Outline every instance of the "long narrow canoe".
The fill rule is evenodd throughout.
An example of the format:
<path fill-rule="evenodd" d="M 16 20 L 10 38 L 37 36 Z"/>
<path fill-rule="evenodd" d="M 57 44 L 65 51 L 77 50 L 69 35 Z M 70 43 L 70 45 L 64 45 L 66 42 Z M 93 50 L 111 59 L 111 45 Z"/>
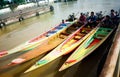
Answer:
<path fill-rule="evenodd" d="M 55 35 L 53 35 L 54 32 L 52 30 L 53 33 L 50 33 L 50 32 L 45 36 L 49 36 L 51 37 L 48 37 L 48 39 L 40 44 L 39 46 L 34 49 L 30 51 L 25 53 L 25 54 L 20 55 L 20 56 L 13 60 L 8 64 L 1 67 L 0 68 L 1 70 L 6 68 L 10 68 L 9 67 L 17 65 L 32 59 L 36 57 L 41 55 L 42 54 L 47 52 L 51 50 L 57 46 L 65 40 L 69 35 L 77 30 L 77 28 L 76 28 L 74 23 L 70 26 L 65 28 L 60 31 L 56 32 L 55 31 Z M 53 36 L 50 35 L 52 34 Z"/>
<path fill-rule="evenodd" d="M 96 49 L 106 40 L 111 33 L 112 33 L 113 29 L 100 27 L 96 32 L 97 33 L 93 34 L 82 43 L 74 52 L 75 53 L 72 53 L 70 57 L 67 59 L 59 70 L 60 71 L 61 71 L 77 63 L 82 60 Z"/>
<path fill-rule="evenodd" d="M 67 41 L 65 41 L 57 47 L 52 51 L 49 53 L 47 55 L 37 62 L 35 63 L 37 64 L 33 65 L 30 69 L 28 69 L 25 73 L 36 69 L 54 60 L 57 58 L 70 52 L 73 50 L 79 45 L 87 38 L 93 33 L 97 30 L 96 29 L 95 27 L 93 30 L 90 28 L 83 26 L 85 27 L 83 27 L 79 29 L 75 32 L 67 39 L 65 40 Z"/>
<path fill-rule="evenodd" d="M 70 26 L 73 22 L 67 22 L 65 23 L 66 25 L 67 26 L 63 25 L 60 24 L 56 26 L 50 30 L 32 39 L 14 48 L 10 50 L 6 51 L 7 50 L 1 51 L 0 52 L 0 57 L 6 56 L 20 51 L 26 51 L 31 50 L 39 45 L 40 45 L 40 43 L 45 41 L 49 38 L 55 35 L 57 35 L 55 34 L 61 31 L 65 29 L 63 28 L 66 28 Z M 50 36 L 47 36 L 48 35 Z"/>

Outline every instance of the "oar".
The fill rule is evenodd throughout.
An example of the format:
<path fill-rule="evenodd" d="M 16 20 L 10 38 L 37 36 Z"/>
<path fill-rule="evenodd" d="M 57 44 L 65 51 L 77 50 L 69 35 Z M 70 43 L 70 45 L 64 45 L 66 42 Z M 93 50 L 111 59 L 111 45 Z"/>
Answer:
<path fill-rule="evenodd" d="M 119 15 L 120 13 L 120 7 L 119 9 Z"/>
<path fill-rule="evenodd" d="M 80 13 L 78 11 L 75 16 L 76 16 Z"/>

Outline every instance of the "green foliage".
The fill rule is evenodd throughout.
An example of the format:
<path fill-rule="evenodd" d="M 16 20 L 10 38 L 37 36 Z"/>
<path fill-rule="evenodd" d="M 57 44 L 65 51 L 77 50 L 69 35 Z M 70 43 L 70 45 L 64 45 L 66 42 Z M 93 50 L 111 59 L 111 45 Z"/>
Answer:
<path fill-rule="evenodd" d="M 10 9 L 12 6 L 12 8 L 16 7 L 21 4 L 25 3 L 25 0 L 13 0 L 10 2 L 6 0 L 0 0 L 0 9 L 5 8 L 7 4 L 8 6 L 9 4 Z"/>
<path fill-rule="evenodd" d="M 20 4 L 25 3 L 25 0 L 12 0 L 12 3 L 16 4 Z"/>
<path fill-rule="evenodd" d="M 4 7 L 8 2 L 8 1 L 1 0 L 0 3 L 0 8 Z"/>

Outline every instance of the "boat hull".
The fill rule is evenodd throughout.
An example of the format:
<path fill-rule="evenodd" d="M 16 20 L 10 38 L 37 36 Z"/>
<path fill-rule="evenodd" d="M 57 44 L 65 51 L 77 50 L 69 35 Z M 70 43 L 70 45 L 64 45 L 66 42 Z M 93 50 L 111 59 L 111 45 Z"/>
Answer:
<path fill-rule="evenodd" d="M 84 41 L 84 43 L 79 46 L 74 52 L 75 53 L 72 53 L 70 57 L 65 61 L 59 70 L 60 71 L 64 70 L 79 62 L 89 55 L 90 54 L 96 49 L 108 38 L 111 33 L 112 33 L 113 29 L 108 28 L 104 28 L 100 27 L 98 30 L 87 39 Z"/>
<path fill-rule="evenodd" d="M 38 68 L 46 64 L 47 64 L 52 61 L 61 56 L 66 54 L 70 52 L 76 48 L 78 46 L 87 38 L 93 33 L 96 31 L 96 28 L 92 30 L 91 28 L 89 32 L 89 30 L 86 30 L 90 28 L 85 29 L 85 27 L 83 27 L 77 30 L 77 31 L 70 35 L 72 36 L 68 37 L 69 38 L 65 40 L 67 41 L 65 41 L 57 47 L 55 49 L 49 53 L 47 55 L 37 62 L 36 63 L 36 64 L 31 67 L 30 66 L 30 70 L 29 68 L 25 73 L 29 72 Z M 77 33 L 81 34 L 78 36 L 83 35 L 81 37 L 77 42 L 73 43 L 72 39 L 73 41 L 73 39 L 76 40 L 75 38 L 76 34 L 79 34 Z M 81 31 L 85 30 L 89 33 L 85 33 Z"/>
<path fill-rule="evenodd" d="M 37 57 L 43 54 L 44 53 L 45 53 L 51 50 L 57 46 L 61 43 L 73 32 L 77 30 L 73 25 L 68 25 L 70 26 L 66 27 L 60 31 L 56 32 L 56 33 L 50 36 L 50 33 L 49 35 L 46 35 L 51 37 L 46 38 L 48 39 L 46 40 L 39 45 L 39 46 L 32 50 L 28 52 L 26 52 L 26 53 L 21 55 L 13 60 L 7 65 L 2 66 L 0 69 L 3 69 L 11 67 L 25 62 L 32 59 Z M 73 29 L 74 27 L 74 31 L 71 31 L 71 27 Z M 66 32 L 66 36 L 65 34 Z"/>
<path fill-rule="evenodd" d="M 47 34 L 52 31 L 56 30 L 56 27 L 58 31 L 61 31 L 62 29 L 67 27 L 68 26 L 74 22 L 69 22 L 67 23 L 66 21 L 67 25 L 66 26 L 62 26 L 63 28 L 59 27 L 62 25 L 60 24 L 58 25 L 46 32 L 42 34 L 41 34 L 38 36 L 20 45 L 12 49 L 7 51 L 7 50 L 0 51 L 0 58 L 14 53 L 19 52 L 28 51 L 33 49 L 38 46 L 43 42 L 45 41 L 50 37 L 52 36 L 50 36 L 46 37 Z M 52 33 L 55 34 L 57 33 Z"/>

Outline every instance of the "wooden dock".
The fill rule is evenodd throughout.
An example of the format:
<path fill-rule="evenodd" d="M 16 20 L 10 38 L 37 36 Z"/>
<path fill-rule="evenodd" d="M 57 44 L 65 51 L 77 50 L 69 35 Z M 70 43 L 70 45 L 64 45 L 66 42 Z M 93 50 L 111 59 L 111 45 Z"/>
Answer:
<path fill-rule="evenodd" d="M 120 23 L 119 25 L 114 38 L 113 43 L 108 54 L 107 58 L 101 73 L 99 77 L 120 77 L 120 61 L 119 63 L 120 59 L 119 60 L 120 56 L 119 58 L 120 54 Z"/>

